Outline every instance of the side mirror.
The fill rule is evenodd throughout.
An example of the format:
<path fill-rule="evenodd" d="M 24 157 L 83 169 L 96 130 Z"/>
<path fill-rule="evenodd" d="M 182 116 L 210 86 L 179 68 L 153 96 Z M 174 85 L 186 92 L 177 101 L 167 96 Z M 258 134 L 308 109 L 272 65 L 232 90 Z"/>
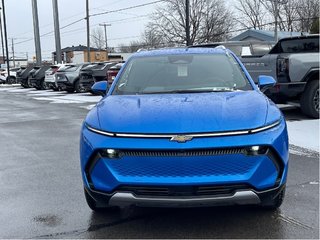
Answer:
<path fill-rule="evenodd" d="M 106 81 L 99 81 L 101 82 L 96 82 L 91 88 L 92 93 L 96 95 L 100 95 L 104 97 L 107 93 L 108 87 L 108 82 Z"/>
<path fill-rule="evenodd" d="M 261 91 L 264 92 L 269 88 L 275 86 L 276 82 L 274 78 L 270 76 L 260 75 L 258 78 L 258 85 Z"/>

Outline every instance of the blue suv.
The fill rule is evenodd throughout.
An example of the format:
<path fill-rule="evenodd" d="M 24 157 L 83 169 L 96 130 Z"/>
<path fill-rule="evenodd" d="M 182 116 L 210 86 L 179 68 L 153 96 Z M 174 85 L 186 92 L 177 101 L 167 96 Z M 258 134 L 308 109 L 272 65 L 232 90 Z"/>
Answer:
<path fill-rule="evenodd" d="M 185 48 L 145 51 L 134 54 L 124 65 L 109 90 L 107 82 L 98 82 L 91 88 L 95 93 L 103 95 L 103 99 L 89 112 L 82 127 L 80 144 L 81 166 L 85 195 L 89 207 L 95 211 L 106 208 L 128 206 L 177 207 L 254 204 L 273 209 L 280 207 L 284 197 L 288 167 L 288 138 L 285 120 L 278 107 L 261 92 L 275 84 L 274 78 L 260 75 L 258 87 L 254 82 L 238 58 L 229 50 L 218 47 L 214 49 L 202 48 Z"/>

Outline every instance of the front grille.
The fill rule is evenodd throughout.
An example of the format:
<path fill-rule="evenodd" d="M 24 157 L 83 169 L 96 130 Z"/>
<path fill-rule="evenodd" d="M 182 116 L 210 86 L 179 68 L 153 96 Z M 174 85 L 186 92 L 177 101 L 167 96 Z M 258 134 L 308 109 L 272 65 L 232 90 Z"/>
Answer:
<path fill-rule="evenodd" d="M 120 151 L 119 155 L 121 156 L 140 157 L 184 157 L 205 156 L 223 155 L 234 154 L 240 154 L 245 153 L 245 149 L 243 148 L 228 148 L 224 149 L 218 149 L 200 150 L 170 151 L 167 150 L 163 151 L 140 151 L 124 150 Z"/>
<path fill-rule="evenodd" d="M 209 196 L 218 195 L 229 195 L 240 189 L 246 189 L 253 188 L 248 185 L 224 185 L 222 186 L 164 186 L 122 186 L 116 189 L 115 191 L 125 192 L 129 192 L 139 196 L 198 196 L 211 195 Z"/>

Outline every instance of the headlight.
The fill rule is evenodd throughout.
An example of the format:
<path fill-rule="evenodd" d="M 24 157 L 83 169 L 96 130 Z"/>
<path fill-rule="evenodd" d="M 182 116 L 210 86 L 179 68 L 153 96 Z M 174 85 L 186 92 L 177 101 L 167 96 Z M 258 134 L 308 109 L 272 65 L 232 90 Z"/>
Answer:
<path fill-rule="evenodd" d="M 257 155 L 266 154 L 266 153 L 268 149 L 268 147 L 264 146 L 253 146 L 246 148 L 246 154 L 249 155 L 253 155 L 253 156 Z"/>
<path fill-rule="evenodd" d="M 111 159 L 115 159 L 120 157 L 119 154 L 119 150 L 113 149 L 103 149 L 101 152 L 102 157 L 106 157 Z"/>

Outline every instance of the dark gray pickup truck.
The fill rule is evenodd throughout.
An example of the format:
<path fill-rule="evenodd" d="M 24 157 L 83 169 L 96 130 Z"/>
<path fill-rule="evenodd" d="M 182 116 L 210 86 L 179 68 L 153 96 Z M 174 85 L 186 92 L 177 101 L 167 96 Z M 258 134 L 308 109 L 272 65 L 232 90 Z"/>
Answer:
<path fill-rule="evenodd" d="M 273 46 L 268 53 L 259 55 L 255 54 L 251 54 L 254 45 L 259 43 L 242 42 L 238 43 L 231 42 L 207 44 L 196 46 L 194 47 L 214 47 L 221 45 L 229 48 L 237 54 L 256 83 L 259 75 L 268 75 L 273 77 L 277 80 L 277 85 L 264 93 L 276 103 L 285 103 L 289 101 L 298 101 L 303 112 L 307 115 L 313 118 L 319 118 L 319 35 L 304 36 L 285 38 L 281 39 Z M 266 43 L 260 42 L 260 45 L 267 49 L 270 43 Z"/>

